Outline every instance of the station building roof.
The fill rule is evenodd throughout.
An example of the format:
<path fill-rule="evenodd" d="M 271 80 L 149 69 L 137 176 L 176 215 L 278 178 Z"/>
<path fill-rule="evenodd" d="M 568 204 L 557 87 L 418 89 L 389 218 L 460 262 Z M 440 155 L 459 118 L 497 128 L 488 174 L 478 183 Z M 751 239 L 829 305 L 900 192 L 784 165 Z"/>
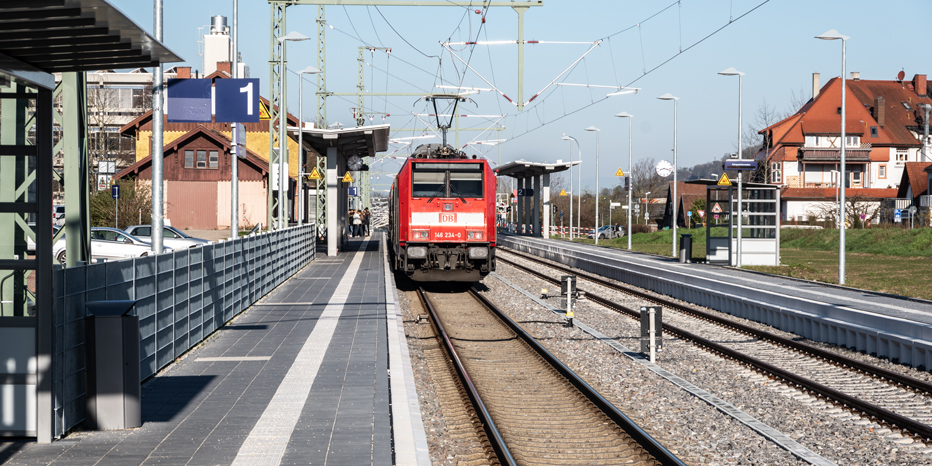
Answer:
<path fill-rule="evenodd" d="M 496 171 L 499 176 L 509 176 L 517 178 L 522 178 L 540 175 L 546 173 L 555 173 L 567 170 L 573 166 L 582 163 L 579 161 L 565 162 L 559 159 L 555 163 L 543 162 L 531 162 L 520 160 L 501 165 Z"/>
<path fill-rule="evenodd" d="M 0 68 L 16 79 L 49 88 L 54 88 L 54 78 L 49 74 L 59 72 L 92 71 L 102 69 L 153 67 L 163 63 L 183 61 L 180 57 L 156 40 L 116 8 L 104 0 L 24 0 L 0 2 Z"/>

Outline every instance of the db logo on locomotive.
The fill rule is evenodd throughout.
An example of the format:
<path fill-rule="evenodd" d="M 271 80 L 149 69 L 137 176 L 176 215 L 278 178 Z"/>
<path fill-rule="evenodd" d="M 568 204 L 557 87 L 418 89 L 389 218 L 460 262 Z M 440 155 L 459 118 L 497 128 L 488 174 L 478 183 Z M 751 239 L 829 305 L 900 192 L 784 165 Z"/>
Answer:
<path fill-rule="evenodd" d="M 440 223 L 456 223 L 456 213 L 440 213 Z"/>

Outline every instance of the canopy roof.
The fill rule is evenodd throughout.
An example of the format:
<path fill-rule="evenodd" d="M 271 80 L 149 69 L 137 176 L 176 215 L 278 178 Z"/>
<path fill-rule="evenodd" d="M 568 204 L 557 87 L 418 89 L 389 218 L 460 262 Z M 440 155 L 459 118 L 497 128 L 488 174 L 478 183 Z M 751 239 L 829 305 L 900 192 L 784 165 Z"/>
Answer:
<path fill-rule="evenodd" d="M 546 173 L 554 173 L 564 171 L 569 169 L 573 166 L 582 163 L 579 161 L 565 162 L 559 159 L 556 163 L 540 162 L 531 162 L 519 160 L 501 166 L 496 170 L 499 176 L 510 176 L 516 178 L 523 178 L 540 175 Z"/>
<path fill-rule="evenodd" d="M 362 157 L 374 157 L 377 152 L 382 152 L 388 149 L 390 124 L 377 125 L 338 129 L 304 128 L 303 133 L 303 143 L 306 149 L 312 149 L 320 154 L 326 154 L 326 147 L 337 147 L 338 153 L 348 157 L 354 155 Z M 297 139 L 298 127 L 288 127 L 289 136 Z"/>
<path fill-rule="evenodd" d="M 103 69 L 154 67 L 162 63 L 183 61 L 180 57 L 156 40 L 116 8 L 103 0 L 6 0 L 0 3 L 0 69 L 33 83 L 44 85 L 49 78 L 36 73 L 88 71 Z"/>

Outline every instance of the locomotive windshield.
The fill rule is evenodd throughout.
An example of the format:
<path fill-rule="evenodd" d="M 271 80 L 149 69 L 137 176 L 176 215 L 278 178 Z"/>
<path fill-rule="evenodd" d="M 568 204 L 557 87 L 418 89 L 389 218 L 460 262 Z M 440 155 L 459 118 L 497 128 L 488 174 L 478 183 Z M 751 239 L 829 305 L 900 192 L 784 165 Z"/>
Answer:
<path fill-rule="evenodd" d="M 412 171 L 412 197 L 445 197 L 484 198 L 483 183 L 483 165 L 478 163 L 414 163 Z"/>

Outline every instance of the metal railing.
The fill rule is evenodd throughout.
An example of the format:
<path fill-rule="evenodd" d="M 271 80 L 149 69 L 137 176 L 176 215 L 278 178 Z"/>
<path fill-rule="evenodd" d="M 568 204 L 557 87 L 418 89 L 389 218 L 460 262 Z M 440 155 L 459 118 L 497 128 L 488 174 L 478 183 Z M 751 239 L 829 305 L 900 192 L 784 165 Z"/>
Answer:
<path fill-rule="evenodd" d="M 155 374 L 316 258 L 315 226 L 311 224 L 263 234 L 246 236 L 235 240 L 153 256 L 65 268 L 57 267 L 53 274 L 53 302 L 52 394 L 54 402 L 54 437 L 59 437 L 85 419 L 84 319 L 86 302 L 109 300 L 137 300 L 133 315 L 139 316 L 140 334 L 140 369 L 141 381 Z"/>

